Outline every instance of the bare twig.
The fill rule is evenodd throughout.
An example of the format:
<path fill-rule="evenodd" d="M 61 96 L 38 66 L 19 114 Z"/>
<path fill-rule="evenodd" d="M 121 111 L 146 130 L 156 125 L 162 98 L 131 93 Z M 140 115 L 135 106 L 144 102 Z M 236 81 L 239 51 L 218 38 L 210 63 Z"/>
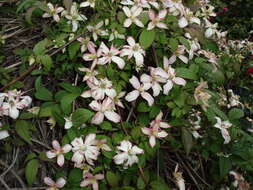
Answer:
<path fill-rule="evenodd" d="M 2 177 L 0 177 L 0 181 L 4 186 L 6 189 L 6 190 L 10 190 L 10 188 L 6 183 Z"/>
<path fill-rule="evenodd" d="M 15 163 L 17 159 L 19 152 L 19 148 L 17 148 L 15 156 L 11 164 L 0 176 L 0 178 L 2 178 L 11 170 Z"/>

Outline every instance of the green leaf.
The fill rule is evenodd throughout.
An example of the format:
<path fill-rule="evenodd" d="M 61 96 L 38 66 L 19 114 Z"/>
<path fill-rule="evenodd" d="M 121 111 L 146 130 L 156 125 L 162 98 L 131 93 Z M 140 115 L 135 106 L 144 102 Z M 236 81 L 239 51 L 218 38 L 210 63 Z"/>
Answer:
<path fill-rule="evenodd" d="M 103 121 L 100 125 L 101 129 L 106 130 L 112 131 L 110 130 L 112 130 L 112 126 L 110 122 L 106 121 Z"/>
<path fill-rule="evenodd" d="M 177 68 L 176 71 L 176 75 L 177 77 L 181 77 L 186 79 L 197 80 L 198 78 L 197 74 L 195 73 L 197 72 L 193 72 L 195 71 L 190 69 L 184 68 Z"/>
<path fill-rule="evenodd" d="M 74 168 L 76 169 L 72 169 L 69 174 L 68 178 L 68 182 L 71 184 L 78 184 L 78 187 L 83 177 L 82 172 L 82 170 L 80 169 Z"/>
<path fill-rule="evenodd" d="M 53 64 L 52 58 L 48 55 L 42 55 L 44 56 L 40 56 L 38 57 L 40 62 L 45 68 L 48 72 L 51 68 L 52 68 Z"/>
<path fill-rule="evenodd" d="M 119 184 L 119 179 L 117 175 L 110 171 L 109 170 L 106 174 L 106 179 L 111 187 L 117 187 Z"/>
<path fill-rule="evenodd" d="M 138 105 L 137 110 L 139 112 L 149 112 L 150 111 L 150 107 L 146 104 L 148 103 L 142 102 L 141 101 Z"/>
<path fill-rule="evenodd" d="M 25 19 L 27 23 L 32 25 L 32 15 L 36 8 L 37 7 L 32 7 L 28 9 L 25 15 Z"/>
<path fill-rule="evenodd" d="M 78 42 L 74 42 L 70 44 L 68 48 L 68 51 L 70 59 L 72 60 L 76 55 L 80 49 L 80 43 Z"/>
<path fill-rule="evenodd" d="M 72 107 L 72 103 L 76 98 L 80 96 L 80 94 L 74 93 L 70 93 L 72 94 L 68 94 L 64 95 L 60 102 L 61 106 L 62 109 L 65 114 L 70 114 L 71 112 Z"/>
<path fill-rule="evenodd" d="M 47 101 L 52 101 L 53 99 L 53 94 L 47 89 L 43 87 L 41 87 L 37 92 L 36 90 L 35 96 L 37 99 Z"/>
<path fill-rule="evenodd" d="M 159 180 L 155 181 L 154 180 L 151 184 L 152 189 L 150 190 L 170 190 L 170 188 L 163 182 Z"/>
<path fill-rule="evenodd" d="M 143 178 L 139 176 L 137 181 L 137 185 L 138 189 L 144 189 L 145 187 L 145 183 L 143 179 L 141 179 Z"/>
<path fill-rule="evenodd" d="M 35 88 L 37 92 L 41 87 L 41 76 L 40 76 L 36 79 L 35 84 Z"/>
<path fill-rule="evenodd" d="M 188 50 L 191 49 L 189 41 L 185 38 L 181 36 L 177 39 L 179 39 L 180 43 L 184 45 Z"/>
<path fill-rule="evenodd" d="M 31 139 L 30 132 L 29 130 L 31 129 L 30 125 L 31 124 L 26 121 L 22 120 L 17 120 L 15 124 L 15 129 L 19 136 L 27 142 L 27 143 L 32 144 Z"/>
<path fill-rule="evenodd" d="M 45 54 L 46 48 L 47 47 L 51 45 L 51 41 L 47 39 L 45 39 L 41 41 L 36 44 L 33 49 L 34 54 L 37 56 Z"/>
<path fill-rule="evenodd" d="M 94 114 L 93 112 L 87 109 L 80 109 L 82 108 L 78 109 L 73 113 L 72 117 L 72 121 L 74 126 L 79 127 L 86 122 L 91 119 Z"/>
<path fill-rule="evenodd" d="M 29 185 L 32 185 L 34 182 L 36 178 L 39 166 L 39 161 L 36 159 L 32 159 L 34 160 L 30 160 L 26 166 L 25 171 L 25 176 L 27 181 Z"/>
<path fill-rule="evenodd" d="M 155 38 L 155 30 L 148 30 L 144 29 L 140 35 L 139 40 L 140 45 L 145 49 L 146 49 L 151 46 Z"/>
<path fill-rule="evenodd" d="M 185 150 L 187 155 L 189 154 L 193 146 L 193 140 L 191 132 L 186 128 L 183 127 L 182 130 L 182 140 L 184 147 Z"/>
<path fill-rule="evenodd" d="M 226 176 L 230 170 L 231 170 L 232 166 L 230 159 L 231 158 L 221 157 L 219 159 L 220 177 L 222 178 Z"/>
<path fill-rule="evenodd" d="M 232 120 L 240 119 L 240 118 L 244 117 L 244 113 L 241 109 L 235 108 L 234 108 L 230 110 L 228 114 L 229 119 Z"/>
<path fill-rule="evenodd" d="M 179 44 L 177 39 L 175 38 L 170 38 L 169 41 L 169 45 L 171 49 L 172 52 L 175 52 L 177 49 Z"/>

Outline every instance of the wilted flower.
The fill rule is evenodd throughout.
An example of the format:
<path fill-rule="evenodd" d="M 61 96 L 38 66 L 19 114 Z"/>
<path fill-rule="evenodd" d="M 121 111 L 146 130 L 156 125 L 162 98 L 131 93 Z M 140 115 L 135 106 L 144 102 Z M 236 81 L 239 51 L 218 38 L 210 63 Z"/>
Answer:
<path fill-rule="evenodd" d="M 120 116 L 120 115 L 115 112 L 115 107 L 114 103 L 111 98 L 108 97 L 104 99 L 102 103 L 94 100 L 88 105 L 94 110 L 98 112 L 93 116 L 91 123 L 99 125 L 99 124 L 103 122 L 105 116 L 108 120 L 109 120 L 116 123 L 120 122 L 121 117 Z"/>
<path fill-rule="evenodd" d="M 60 18 L 58 14 L 62 12 L 64 9 L 63 7 L 54 7 L 52 3 L 47 3 L 48 9 L 48 13 L 44 13 L 42 16 L 44 18 L 53 17 L 53 19 L 57 22 L 61 21 L 60 20 Z"/>
<path fill-rule="evenodd" d="M 167 14 L 167 10 L 165 9 L 163 10 L 162 10 L 157 14 L 152 10 L 149 11 L 149 18 L 151 21 L 148 25 L 148 26 L 147 30 L 151 30 L 156 27 L 163 29 L 167 29 L 167 27 L 165 23 L 161 22 L 161 21 L 165 19 Z"/>
<path fill-rule="evenodd" d="M 182 175 L 182 172 L 178 172 L 178 164 L 177 164 L 174 172 L 173 175 L 175 179 L 177 185 L 179 189 L 180 190 L 185 190 L 185 184 L 184 179 Z"/>
<path fill-rule="evenodd" d="M 133 76 L 132 77 L 129 81 L 131 84 L 131 85 L 136 89 L 126 95 L 125 99 L 130 102 L 131 102 L 137 99 L 140 95 L 148 102 L 149 106 L 152 106 L 154 102 L 154 98 L 147 92 L 146 91 L 151 88 L 151 83 L 140 83 L 137 77 Z"/>
<path fill-rule="evenodd" d="M 101 139 L 99 140 L 95 140 L 95 143 L 94 144 L 100 149 L 104 151 L 113 151 L 111 149 L 107 144 L 107 140 L 105 139 Z"/>
<path fill-rule="evenodd" d="M 125 6 L 122 8 L 125 14 L 128 18 L 124 21 L 124 27 L 128 27 L 133 23 L 134 23 L 138 26 L 140 27 L 144 27 L 143 23 L 137 18 L 141 13 L 143 9 L 141 7 L 135 6 L 131 7 L 131 9 L 129 9 L 129 8 Z"/>
<path fill-rule="evenodd" d="M 242 175 L 234 171 L 230 171 L 229 174 L 233 176 L 234 178 L 233 186 L 237 188 L 237 190 L 250 190 L 251 188 L 250 189 L 250 184 L 246 181 Z"/>
<path fill-rule="evenodd" d="M 88 172 L 83 175 L 84 180 L 82 181 L 80 185 L 81 187 L 85 187 L 91 185 L 92 185 L 93 190 L 99 190 L 98 182 L 96 181 L 104 179 L 104 175 L 102 174 L 98 174 L 94 175 Z"/>
<path fill-rule="evenodd" d="M 164 113 L 160 112 L 155 119 L 150 123 L 150 127 L 149 128 L 145 127 L 141 129 L 144 134 L 149 136 L 149 142 L 152 148 L 153 147 L 154 147 L 156 143 L 156 138 L 164 138 L 169 134 L 160 128 L 170 128 L 171 126 L 165 122 L 161 121 L 163 114 Z"/>
<path fill-rule="evenodd" d="M 57 163 L 59 166 L 63 166 L 64 164 L 64 154 L 70 152 L 72 148 L 71 145 L 67 144 L 62 147 L 60 145 L 58 141 L 57 140 L 53 140 L 55 141 L 52 141 L 52 145 L 54 149 L 46 152 L 47 157 L 51 159 L 57 157 Z"/>
<path fill-rule="evenodd" d="M 56 182 L 51 179 L 52 178 L 46 177 L 44 179 L 44 183 L 50 187 L 45 189 L 48 190 L 58 190 L 64 187 L 66 183 L 66 180 L 63 178 L 62 177 L 58 179 L 57 180 Z"/>
<path fill-rule="evenodd" d="M 119 165 L 120 164 L 124 164 L 124 167 L 125 169 L 129 167 L 127 166 L 131 166 L 135 163 L 138 163 L 138 157 L 136 155 L 145 153 L 144 152 L 144 151 L 135 145 L 133 146 L 131 142 L 126 140 L 122 140 L 124 141 L 121 141 L 120 146 L 117 146 L 117 155 L 114 156 L 114 162 Z"/>
<path fill-rule="evenodd" d="M 207 87 L 207 82 L 201 81 L 199 85 L 195 90 L 194 95 L 194 97 L 197 103 L 201 103 L 201 106 L 204 111 L 205 109 L 206 111 L 207 107 L 209 107 L 209 103 L 208 102 L 211 97 L 211 95 L 207 92 L 205 90 Z"/>
<path fill-rule="evenodd" d="M 80 164 L 84 161 L 86 160 L 88 163 L 88 164 L 93 165 L 93 160 L 97 160 L 98 155 L 100 154 L 99 149 L 96 145 L 95 143 L 96 141 L 96 135 L 94 134 L 90 134 L 88 135 L 87 135 L 84 142 L 82 138 L 75 138 L 71 143 L 73 147 L 72 150 L 74 153 L 73 158 L 72 156 L 72 161 L 78 164 Z"/>
<path fill-rule="evenodd" d="M 228 121 L 220 121 L 222 120 L 218 117 L 216 117 L 214 118 L 218 121 L 217 122 L 214 126 L 216 128 L 220 129 L 221 131 L 221 133 L 224 139 L 224 144 L 228 144 L 230 142 L 231 138 L 227 129 L 228 129 L 233 125 Z"/>

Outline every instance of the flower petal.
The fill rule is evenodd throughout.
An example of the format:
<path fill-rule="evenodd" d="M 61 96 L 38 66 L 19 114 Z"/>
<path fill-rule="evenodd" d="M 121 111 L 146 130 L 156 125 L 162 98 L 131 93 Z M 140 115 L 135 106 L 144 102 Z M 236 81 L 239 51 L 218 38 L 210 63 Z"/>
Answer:
<path fill-rule="evenodd" d="M 57 156 L 57 163 L 61 168 L 64 164 L 64 158 L 63 154 L 61 154 Z"/>
<path fill-rule="evenodd" d="M 137 90 L 135 90 L 131 92 L 126 95 L 125 99 L 129 102 L 131 102 L 137 99 L 140 94 L 141 93 Z"/>
<path fill-rule="evenodd" d="M 154 98 L 148 93 L 146 92 L 142 92 L 141 95 L 144 99 L 148 102 L 149 106 L 152 106 L 154 102 Z"/>
<path fill-rule="evenodd" d="M 101 112 L 97 112 L 93 117 L 91 121 L 91 123 L 98 125 L 103 122 L 104 118 L 104 114 Z"/>
<path fill-rule="evenodd" d="M 57 179 L 56 183 L 56 187 L 60 188 L 64 187 L 65 183 L 66 185 L 66 180 L 65 179 L 61 177 L 62 178 Z"/>
<path fill-rule="evenodd" d="M 116 123 L 120 122 L 121 116 L 120 118 L 120 114 L 119 116 L 116 112 L 112 111 L 105 111 L 104 114 L 107 119 L 114 122 L 115 123 Z"/>

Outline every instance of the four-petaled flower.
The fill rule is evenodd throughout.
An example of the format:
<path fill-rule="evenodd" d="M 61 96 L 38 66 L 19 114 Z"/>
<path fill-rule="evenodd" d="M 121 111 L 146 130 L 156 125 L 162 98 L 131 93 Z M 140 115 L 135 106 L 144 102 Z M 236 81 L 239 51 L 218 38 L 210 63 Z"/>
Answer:
<path fill-rule="evenodd" d="M 60 20 L 60 18 L 58 14 L 62 12 L 64 9 L 63 7 L 54 7 L 52 3 L 47 3 L 48 8 L 48 12 L 43 14 L 42 17 L 45 18 L 53 17 L 53 19 L 57 22 L 61 21 Z"/>
<path fill-rule="evenodd" d="M 104 24 L 104 22 L 102 21 L 100 22 L 94 26 L 88 25 L 87 28 L 89 32 L 92 32 L 92 35 L 95 42 L 98 38 L 98 36 L 104 36 L 108 35 L 108 32 L 105 30 L 101 29 Z"/>
<path fill-rule="evenodd" d="M 161 22 L 161 21 L 165 19 L 167 14 L 167 10 L 165 9 L 166 10 L 162 10 L 157 14 L 152 10 L 149 11 L 149 17 L 151 21 L 148 25 L 148 26 L 147 30 L 151 30 L 156 27 L 163 29 L 167 29 L 167 27 L 165 23 Z"/>
<path fill-rule="evenodd" d="M 91 185 L 92 185 L 93 190 L 99 190 L 98 182 L 96 181 L 104 179 L 104 175 L 102 174 L 98 174 L 94 175 L 88 172 L 83 175 L 84 180 L 82 181 L 80 185 L 81 187 L 85 187 Z"/>
<path fill-rule="evenodd" d="M 228 144 L 230 142 L 231 138 L 229 134 L 228 129 L 233 125 L 228 121 L 220 121 L 222 120 L 218 117 L 215 117 L 215 118 L 217 122 L 214 126 L 216 128 L 220 129 L 221 131 L 222 136 L 224 139 L 224 144 Z"/>
<path fill-rule="evenodd" d="M 125 14 L 128 18 L 124 21 L 124 27 L 128 27 L 133 23 L 134 23 L 138 26 L 140 27 L 144 27 L 143 23 L 138 19 L 138 17 L 141 13 L 144 10 L 140 7 L 136 6 L 131 7 L 131 9 L 129 9 L 129 8 L 125 6 L 124 5 L 123 10 Z"/>
<path fill-rule="evenodd" d="M 98 48 L 97 52 L 95 48 L 93 45 L 94 44 L 89 43 L 88 45 L 87 43 L 87 46 L 89 53 L 85 53 L 82 58 L 86 61 L 93 61 L 92 64 L 91 69 L 95 68 L 95 66 L 96 66 L 98 62 L 98 58 L 100 57 L 102 53 L 100 48 Z"/>

